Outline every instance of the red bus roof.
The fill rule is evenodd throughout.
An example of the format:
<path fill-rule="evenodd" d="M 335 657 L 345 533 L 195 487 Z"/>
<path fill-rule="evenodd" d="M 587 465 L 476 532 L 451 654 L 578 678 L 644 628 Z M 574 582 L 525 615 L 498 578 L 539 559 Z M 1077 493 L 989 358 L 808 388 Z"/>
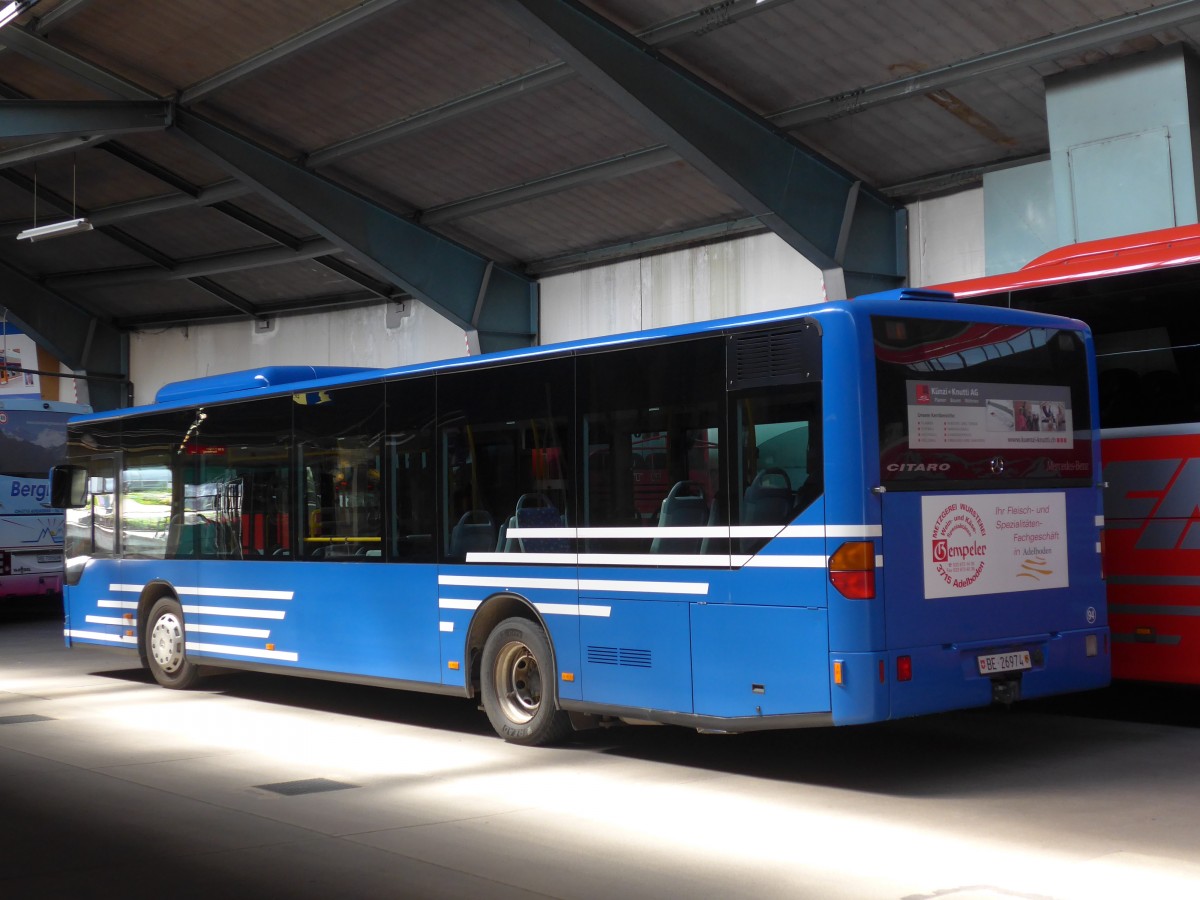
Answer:
<path fill-rule="evenodd" d="M 960 298 L 1105 277 L 1200 263 L 1200 225 L 1189 225 L 1064 246 L 1042 255 L 1015 272 L 933 286 L 937 289 L 950 292 Z"/>

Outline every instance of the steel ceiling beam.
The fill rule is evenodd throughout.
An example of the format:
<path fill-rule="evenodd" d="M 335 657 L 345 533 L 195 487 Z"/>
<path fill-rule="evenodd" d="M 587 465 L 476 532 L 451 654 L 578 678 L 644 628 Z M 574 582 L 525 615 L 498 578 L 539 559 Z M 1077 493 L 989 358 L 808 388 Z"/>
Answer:
<path fill-rule="evenodd" d="M 711 180 L 719 188 L 823 271 L 828 295 L 834 298 L 902 284 L 907 274 L 907 244 L 904 212 L 826 159 L 778 131 L 766 121 L 574 0 L 506 0 L 506 5 L 538 40 L 542 40 L 589 82 Z"/>
<path fill-rule="evenodd" d="M 0 44 L 22 55 L 35 60 L 55 70 L 84 82 L 105 94 L 119 100 L 162 100 L 162 98 L 115 74 L 82 59 L 60 48 L 26 28 L 9 24 L 0 33 Z"/>
<path fill-rule="evenodd" d="M 638 33 L 638 37 L 652 47 L 664 47 L 689 38 L 702 36 L 737 22 L 743 19 L 789 3 L 794 0 L 723 0 L 687 13 Z"/>
<path fill-rule="evenodd" d="M 537 320 L 537 285 L 520 275 L 493 265 L 490 260 L 347 190 L 192 113 L 179 110 L 174 128 L 198 150 L 340 249 L 354 256 L 372 275 L 409 293 L 478 339 L 482 351 L 527 346 L 535 340 Z"/>
<path fill-rule="evenodd" d="M 59 24 L 82 10 L 86 6 L 91 4 L 95 0 L 64 0 L 48 13 L 36 17 L 33 22 L 33 28 L 39 34 L 44 34 Z"/>
<path fill-rule="evenodd" d="M 305 165 L 311 168 L 325 166 L 341 158 L 363 152 L 378 145 L 411 135 L 470 113 L 481 111 L 506 100 L 574 78 L 574 73 L 564 64 L 554 63 L 416 113 L 403 119 L 385 125 L 314 151 L 305 158 Z"/>
<path fill-rule="evenodd" d="M 309 168 L 317 168 L 327 165 L 343 157 L 363 152 L 377 145 L 401 138 L 470 113 L 481 111 L 494 105 L 559 83 L 574 77 L 576 73 L 563 62 L 549 64 L 471 93 L 421 111 L 407 117 L 314 151 L 304 161 Z M 700 36 L 748 17 L 794 1 L 792 0 L 723 0 L 639 32 L 638 36 L 650 46 L 668 46 L 690 37 Z"/>
<path fill-rule="evenodd" d="M 392 7 L 408 3 L 412 0 L 368 0 L 360 5 L 337 15 L 304 32 L 286 40 L 250 58 L 184 90 L 178 99 L 181 104 L 190 105 L 218 90 L 255 73 L 299 51 L 310 48 L 353 26 L 361 24 L 372 17 Z"/>
<path fill-rule="evenodd" d="M 737 220 L 702 226 L 677 232 L 570 253 L 529 262 L 526 266 L 526 271 L 538 277 L 610 263 L 649 253 L 660 253 L 665 251 L 728 240 L 748 235 L 765 233 L 766 229 L 758 218 L 745 218 Z"/>
<path fill-rule="evenodd" d="M 172 267 L 152 266 L 124 267 L 89 272 L 69 273 L 45 276 L 45 282 L 50 286 L 67 290 L 99 288 L 187 279 L 284 264 L 304 260 L 338 251 L 333 242 L 320 238 L 304 241 L 297 249 L 281 246 L 266 247 L 190 259 L 174 260 Z"/>
<path fill-rule="evenodd" d="M 0 169 L 5 169 L 25 162 L 36 161 L 75 152 L 109 139 L 107 136 L 89 136 L 41 141 L 0 152 Z"/>
<path fill-rule="evenodd" d="M 9 319 L 61 362 L 73 370 L 127 377 L 129 369 L 128 337 L 94 314 L 0 259 L 0 293 L 10 314 Z M 127 396 L 124 385 L 107 378 L 88 379 L 89 401 L 96 410 L 117 409 L 127 403 Z"/>
<path fill-rule="evenodd" d="M 630 175 L 679 160 L 679 155 L 668 147 L 661 145 L 578 167 L 518 185 L 489 192 L 427 209 L 421 213 L 420 222 L 429 225 L 438 224 L 479 214 L 583 185 Z"/>
<path fill-rule="evenodd" d="M 280 318 L 329 309 L 344 309 L 378 304 L 380 298 L 372 291 L 364 290 L 338 294 L 276 301 L 270 308 L 254 307 L 254 312 L 215 310 L 149 314 L 117 319 L 114 324 L 120 328 L 134 330 L 148 328 L 221 323 L 243 321 L 249 316 L 259 319 Z"/>
<path fill-rule="evenodd" d="M 0 100 L 0 138 L 31 137 L 70 137 L 120 134 L 163 129 L 170 125 L 172 116 L 171 103 L 164 101 L 50 101 L 21 99 L 17 100 Z"/>
<path fill-rule="evenodd" d="M 1005 70 L 1050 61 L 1097 47 L 1177 27 L 1200 20 L 1200 0 L 1179 0 L 1173 3 L 1123 15 L 1091 25 L 1037 39 L 1024 44 L 936 68 L 892 81 L 842 93 L 803 104 L 772 116 L 772 121 L 781 128 L 790 129 L 859 112 L 878 105 L 947 88 L 978 77 L 996 74 Z"/>

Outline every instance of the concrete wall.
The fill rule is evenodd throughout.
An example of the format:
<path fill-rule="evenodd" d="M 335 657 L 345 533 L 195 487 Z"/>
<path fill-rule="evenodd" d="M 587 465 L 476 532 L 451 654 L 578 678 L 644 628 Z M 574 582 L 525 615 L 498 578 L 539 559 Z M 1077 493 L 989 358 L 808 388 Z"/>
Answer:
<path fill-rule="evenodd" d="M 985 274 L 984 207 L 983 191 L 979 188 L 971 188 L 960 192 L 918 201 L 909 205 L 909 246 L 910 286 L 925 286 L 977 277 Z"/>
<path fill-rule="evenodd" d="M 134 334 L 130 340 L 131 379 L 134 384 L 134 404 L 152 403 L 159 386 L 173 381 L 270 365 L 349 365 L 386 367 L 466 355 L 465 333 L 419 303 L 410 303 L 410 313 L 393 329 L 386 328 L 387 304 L 356 309 L 274 319 L 272 331 L 258 334 L 250 321 L 176 328 Z"/>
<path fill-rule="evenodd" d="M 541 342 L 550 343 L 816 303 L 824 300 L 821 272 L 773 234 L 763 234 L 546 278 L 541 285 Z M 137 404 L 150 403 L 159 387 L 172 381 L 257 367 L 283 364 L 391 366 L 467 355 L 463 332 L 419 303 L 412 303 L 409 316 L 397 320 L 384 303 L 359 309 L 276 319 L 270 332 L 258 333 L 250 321 L 137 333 L 131 339 L 131 372 Z M 983 275 L 982 192 L 978 189 L 923 202 L 909 208 L 914 286 Z M 398 323 L 396 328 L 385 327 L 389 318 Z"/>

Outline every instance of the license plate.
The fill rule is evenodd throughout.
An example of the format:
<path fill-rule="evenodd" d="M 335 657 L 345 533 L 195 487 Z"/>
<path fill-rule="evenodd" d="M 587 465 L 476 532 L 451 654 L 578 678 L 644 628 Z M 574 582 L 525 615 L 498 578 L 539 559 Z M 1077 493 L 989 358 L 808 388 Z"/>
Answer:
<path fill-rule="evenodd" d="M 1030 652 L 1025 650 L 1011 652 L 981 655 L 976 658 L 980 675 L 999 674 L 1012 671 L 1028 670 L 1032 668 Z"/>
<path fill-rule="evenodd" d="M 40 564 L 53 564 L 61 562 L 62 558 L 61 554 L 39 554 L 37 559 Z"/>

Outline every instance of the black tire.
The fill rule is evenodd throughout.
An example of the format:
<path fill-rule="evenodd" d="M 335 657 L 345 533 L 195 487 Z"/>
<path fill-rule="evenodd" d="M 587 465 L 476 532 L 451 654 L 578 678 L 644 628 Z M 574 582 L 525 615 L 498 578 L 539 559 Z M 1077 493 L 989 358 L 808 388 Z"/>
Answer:
<path fill-rule="evenodd" d="M 146 620 L 146 626 L 142 638 L 146 664 L 158 684 L 171 689 L 187 689 L 194 685 L 199 675 L 198 667 L 189 661 L 186 656 L 183 611 L 178 601 L 170 597 L 164 597 L 155 602 Z"/>
<path fill-rule="evenodd" d="M 555 708 L 552 657 L 547 636 L 537 624 L 522 618 L 510 618 L 499 623 L 489 635 L 484 645 L 481 664 L 481 690 L 484 709 L 495 731 L 508 742 L 534 746 L 561 742 L 573 731 L 567 712 Z"/>

